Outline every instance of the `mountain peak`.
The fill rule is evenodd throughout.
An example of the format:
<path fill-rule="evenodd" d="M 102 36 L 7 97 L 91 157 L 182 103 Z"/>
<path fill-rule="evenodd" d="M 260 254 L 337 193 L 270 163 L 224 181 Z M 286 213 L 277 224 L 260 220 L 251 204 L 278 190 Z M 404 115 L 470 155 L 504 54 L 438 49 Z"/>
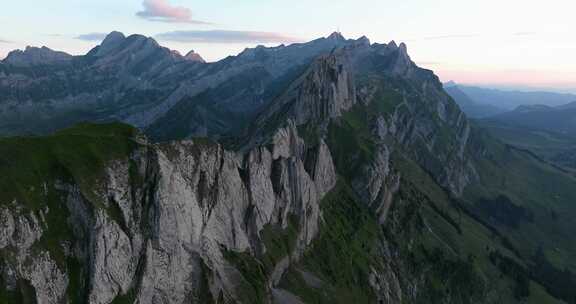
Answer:
<path fill-rule="evenodd" d="M 124 39 L 125 37 L 125 36 L 122 32 L 116 31 L 112 31 L 106 36 L 103 42 L 103 43 L 106 41 L 111 41 L 120 39 Z"/>
<path fill-rule="evenodd" d="M 100 45 L 98 49 L 97 56 L 102 56 L 107 54 L 112 50 L 116 48 L 122 44 L 126 38 L 124 34 L 120 32 L 117 31 L 113 31 L 105 37 L 105 38 Z"/>
<path fill-rule="evenodd" d="M 346 40 L 343 35 L 339 32 L 335 31 L 337 32 L 334 32 L 327 37 L 327 39 L 333 40 L 342 41 Z"/>
<path fill-rule="evenodd" d="M 157 41 L 150 37 L 138 34 L 134 34 L 127 36 L 120 32 L 114 31 L 109 34 L 105 38 L 100 45 L 93 49 L 90 53 L 98 57 L 103 57 L 121 52 L 127 49 L 132 49 L 135 51 L 141 51 L 158 48 L 161 48 Z"/>
<path fill-rule="evenodd" d="M 401 44 L 400 42 L 399 48 L 401 52 L 406 53 L 407 53 L 407 46 L 403 41 Z"/>
<path fill-rule="evenodd" d="M 205 63 L 205 60 L 197 53 L 193 50 L 190 50 L 184 57 L 184 58 L 190 61 L 200 62 Z"/>

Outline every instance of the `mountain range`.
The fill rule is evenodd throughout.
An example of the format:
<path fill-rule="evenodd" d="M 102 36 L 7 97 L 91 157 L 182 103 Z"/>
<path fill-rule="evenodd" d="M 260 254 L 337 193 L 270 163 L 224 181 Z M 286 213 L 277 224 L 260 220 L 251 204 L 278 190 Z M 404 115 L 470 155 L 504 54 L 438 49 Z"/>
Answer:
<path fill-rule="evenodd" d="M 494 136 L 507 143 L 523 149 L 529 150 L 542 158 L 561 167 L 572 170 L 576 169 L 576 116 L 576 111 L 575 102 L 555 107 L 543 105 L 532 105 L 520 106 L 513 110 L 478 120 L 477 123 L 491 132 Z"/>
<path fill-rule="evenodd" d="M 338 33 L 309 42 L 275 47 L 257 47 L 215 63 L 205 63 L 195 52 L 184 56 L 160 46 L 151 38 L 114 32 L 85 56 L 69 56 L 44 48 L 13 52 L 0 65 L 0 130 L 8 136 L 0 138 L 0 303 L 489 303 L 572 303 L 576 297 L 576 244 L 573 240 L 576 193 L 574 189 L 575 177 L 527 152 L 502 142 L 469 121 L 432 71 L 420 68 L 409 57 L 406 44 L 372 43 L 366 38 L 346 39 Z"/>
<path fill-rule="evenodd" d="M 192 52 L 184 56 L 159 45 L 154 39 L 139 35 L 125 36 L 117 31 L 107 36 L 101 44 L 83 56 L 72 56 L 45 48 L 28 48 L 24 51 L 13 51 L 0 65 L 0 134 L 10 135 L 23 134 L 42 134 L 83 121 L 122 121 L 146 130 L 147 134 L 157 139 L 168 139 L 233 132 L 245 127 L 244 122 L 253 119 L 258 111 L 286 88 L 282 86 L 296 79 L 316 56 L 338 47 L 369 43 L 367 39 L 347 40 L 337 33 L 308 43 L 270 48 L 259 47 L 246 50 L 237 56 L 227 58 L 215 63 L 205 63 L 198 54 Z"/>
<path fill-rule="evenodd" d="M 537 91 L 523 91 L 503 90 L 465 85 L 457 84 L 453 82 L 449 82 L 445 84 L 448 92 L 450 88 L 456 87 L 471 99 L 477 103 L 484 105 L 489 105 L 507 111 L 513 110 L 519 106 L 528 105 L 536 105 L 559 106 L 576 101 L 576 95 L 573 94 Z"/>
<path fill-rule="evenodd" d="M 576 102 L 554 107 L 543 105 L 520 106 L 513 110 L 489 118 L 495 120 L 511 125 L 532 130 L 543 130 L 576 137 Z"/>
<path fill-rule="evenodd" d="M 566 100 L 576 100 L 576 96 L 568 94 L 545 93 L 539 92 L 510 92 L 459 85 L 451 81 L 443 85 L 446 91 L 469 117 L 475 119 L 477 124 L 490 131 L 492 135 L 506 143 L 530 151 L 554 164 L 571 169 L 576 168 L 576 158 L 573 153 L 576 149 L 576 101 L 563 104 Z M 511 96 L 510 100 L 514 101 L 516 97 L 521 98 L 516 102 L 527 102 L 511 110 L 505 110 L 500 103 L 496 103 L 502 98 L 496 95 Z M 476 92 L 477 100 L 471 97 L 464 91 Z M 542 102 L 542 104 L 529 104 L 529 102 Z M 548 104 L 561 104 L 553 107 Z M 482 96 L 478 97 L 479 91 Z"/>
<path fill-rule="evenodd" d="M 496 105 L 488 103 L 484 103 L 474 100 L 463 91 L 458 85 L 451 83 L 444 85 L 445 90 L 455 101 L 459 106 L 466 114 L 469 118 L 483 118 L 506 112 L 500 105 Z"/>

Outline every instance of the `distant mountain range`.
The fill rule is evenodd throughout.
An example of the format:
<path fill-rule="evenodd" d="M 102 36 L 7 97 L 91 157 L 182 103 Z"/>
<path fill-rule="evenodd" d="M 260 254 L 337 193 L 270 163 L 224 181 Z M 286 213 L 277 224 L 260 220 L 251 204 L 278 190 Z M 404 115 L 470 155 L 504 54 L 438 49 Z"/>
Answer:
<path fill-rule="evenodd" d="M 506 124 L 533 130 L 544 130 L 572 136 L 576 136 L 576 103 L 569 103 L 569 104 L 553 107 L 542 105 L 519 106 L 515 110 L 496 115 L 489 118 L 491 120 L 495 120 Z"/>
<path fill-rule="evenodd" d="M 45 48 L 29 48 L 12 52 L 0 64 L 0 134 L 42 134 L 83 121 L 101 122 L 118 120 L 137 126 L 156 139 L 184 138 L 194 135 L 209 135 L 238 132 L 268 103 L 285 89 L 285 85 L 296 79 L 308 66 L 316 56 L 338 47 L 366 46 L 369 39 L 347 40 L 337 33 L 311 42 L 271 48 L 260 47 L 247 49 L 237 56 L 232 56 L 215 63 L 205 63 L 198 53 L 190 52 L 185 56 L 161 46 L 154 39 L 139 35 L 125 36 L 118 32 L 112 32 L 99 45 L 83 56 L 72 56 Z M 381 46 L 381 51 L 386 52 L 386 46 Z"/>
<path fill-rule="evenodd" d="M 507 96 L 513 101 L 521 96 L 526 98 L 520 100 L 528 102 L 542 101 L 548 104 L 558 104 L 576 97 L 569 94 L 518 92 L 510 92 L 464 86 L 460 86 L 453 82 L 444 83 L 445 91 L 456 101 L 468 117 L 476 118 L 478 124 L 490 131 L 492 135 L 509 144 L 533 152 L 543 159 L 561 166 L 576 169 L 576 108 L 576 101 L 553 106 L 541 104 L 522 104 L 511 110 L 506 110 L 484 102 L 488 100 L 498 100 Z M 482 95 L 484 99 L 474 99 L 469 96 L 469 91 L 476 96 Z"/>
<path fill-rule="evenodd" d="M 505 110 L 501 108 L 491 104 L 485 104 L 474 100 L 467 95 L 459 86 L 455 85 L 450 86 L 445 85 L 444 87 L 446 91 L 456 102 L 460 107 L 467 115 L 468 117 L 475 118 L 480 118 L 492 116 L 501 113 L 505 112 Z"/>
<path fill-rule="evenodd" d="M 546 105 L 551 107 L 565 105 L 571 103 L 576 102 L 576 95 L 548 92 L 509 91 L 505 90 L 491 89 L 457 84 L 451 81 L 444 84 L 445 89 L 469 117 L 476 118 L 484 118 L 516 109 L 517 107 L 529 105 Z"/>
<path fill-rule="evenodd" d="M 531 104 L 521 105 L 510 111 L 505 111 L 488 104 L 482 104 L 471 99 L 460 86 L 453 83 L 444 84 L 446 90 L 468 116 L 477 119 L 476 123 L 489 130 L 491 134 L 509 145 L 529 151 L 541 158 L 562 167 L 572 170 L 576 169 L 576 102 L 572 102 L 555 106 L 540 104 Z M 535 93 L 533 100 L 546 96 L 550 96 L 552 101 L 556 103 L 571 99 L 571 95 L 550 93 Z M 477 88 L 474 90 L 479 91 L 484 89 Z M 524 92 L 524 96 L 532 94 Z M 488 90 L 492 94 L 495 90 Z"/>

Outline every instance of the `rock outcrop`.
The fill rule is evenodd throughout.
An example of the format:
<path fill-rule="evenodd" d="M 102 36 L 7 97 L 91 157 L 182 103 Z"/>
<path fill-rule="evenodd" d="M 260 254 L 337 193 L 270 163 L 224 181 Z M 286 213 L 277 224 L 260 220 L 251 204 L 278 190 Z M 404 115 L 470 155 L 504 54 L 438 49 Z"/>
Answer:
<path fill-rule="evenodd" d="M 23 50 L 16 50 L 9 53 L 7 57 L 2 61 L 5 63 L 17 67 L 30 67 L 63 64 L 70 62 L 72 60 L 73 56 L 66 53 L 52 50 L 44 46 L 40 48 L 28 46 Z"/>
<path fill-rule="evenodd" d="M 127 159 L 112 162 L 107 168 L 101 191 L 96 198 L 102 205 L 98 209 L 75 184 L 60 182 L 53 186 L 63 191 L 73 233 L 71 240 L 63 240 L 58 246 L 74 249 L 66 252 L 67 259 L 77 259 L 83 266 L 82 274 L 87 277 L 85 289 L 88 303 L 110 303 L 119 296 L 130 295 L 140 303 L 182 303 L 194 299 L 207 280 L 212 298 L 223 294 L 225 299 L 242 302 L 237 285 L 241 274 L 232 260 L 226 259 L 228 251 L 251 256 L 265 255 L 268 249 L 263 240 L 263 230 L 271 226 L 285 229 L 295 219 L 297 234 L 294 246 L 280 265 L 269 270 L 271 277 L 281 277 L 290 260 L 297 260 L 317 234 L 321 218 L 319 205 L 321 198 L 336 184 L 336 175 L 329 149 L 323 142 L 314 147 L 307 146 L 299 136 L 294 123 L 289 122 L 286 127 L 278 130 L 271 146 L 256 148 L 243 155 L 223 149 L 220 145 L 200 140 L 141 146 Z M 4 208 L 0 212 L 3 228 L 0 237 L 0 251 L 15 261 L 11 268 L 2 268 L 4 276 L 27 281 L 33 289 L 38 303 L 61 303 L 72 280 L 79 270 L 57 264 L 54 250 L 32 250 L 47 232 L 44 228 L 55 224 L 43 222 L 54 210 L 41 211 L 40 216 L 15 214 L 12 209 Z M 277 280 L 262 286 L 274 286 Z M 10 206 L 19 206 L 16 201 Z"/>

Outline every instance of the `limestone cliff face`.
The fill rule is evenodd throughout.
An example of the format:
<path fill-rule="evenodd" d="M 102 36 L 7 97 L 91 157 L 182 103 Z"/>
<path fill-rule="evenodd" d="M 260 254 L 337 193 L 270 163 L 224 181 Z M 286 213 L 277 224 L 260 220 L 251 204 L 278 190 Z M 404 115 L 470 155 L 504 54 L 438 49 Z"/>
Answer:
<path fill-rule="evenodd" d="M 356 86 L 358 99 L 362 104 L 382 109 L 374 114 L 369 123 L 372 134 L 376 140 L 385 142 L 391 139 L 398 145 L 389 147 L 390 151 L 401 149 L 428 171 L 445 187 L 456 195 L 460 195 L 466 185 L 477 178 L 475 171 L 466 152 L 470 131 L 470 125 L 465 115 L 443 89 L 439 79 L 430 71 L 418 68 L 408 55 L 406 45 L 402 43 L 399 47 L 393 42 L 387 45 L 373 45 L 364 51 L 352 50 L 350 55 L 357 78 L 363 77 Z"/>
<path fill-rule="evenodd" d="M 34 245 L 42 238 L 43 230 L 42 226 L 46 224 L 43 219 L 43 214 L 49 212 L 48 210 L 41 211 L 39 217 L 33 213 L 20 212 L 16 209 L 14 213 L 4 208 L 0 210 L 0 219 L 2 222 L 2 234 L 0 237 L 0 250 L 10 248 L 14 250 L 12 255 L 0 267 L 2 277 L 7 289 L 13 289 L 22 288 L 23 282 L 33 290 L 38 303 L 59 303 L 64 297 L 69 282 L 69 277 L 64 271 L 60 269 L 56 263 L 47 252 L 39 252 L 32 254 L 34 251 Z"/>
<path fill-rule="evenodd" d="M 316 59 L 304 73 L 290 85 L 286 91 L 276 99 L 259 114 L 247 135 L 252 143 L 264 140 L 279 126 L 283 125 L 288 118 L 298 126 L 311 123 L 325 128 L 331 120 L 339 117 L 356 103 L 356 93 L 354 77 L 348 56 L 344 54 L 329 54 Z"/>
<path fill-rule="evenodd" d="M 444 91 L 425 81 L 421 92 L 413 93 L 409 91 L 403 92 L 405 98 L 387 118 L 381 117 L 376 130 L 384 137 L 391 137 L 398 141 L 407 153 L 429 172 L 444 186 L 456 195 L 460 195 L 466 185 L 477 178 L 474 168 L 469 157 L 466 153 L 470 131 L 470 126 L 465 115 L 449 98 Z M 422 102 L 410 102 L 418 97 Z"/>
<path fill-rule="evenodd" d="M 88 303 L 110 303 L 119 296 L 129 294 L 140 303 L 184 303 L 198 299 L 200 290 L 206 289 L 214 300 L 221 296 L 227 301 L 247 302 L 238 293 L 241 274 L 234 264 L 225 258 L 224 252 L 236 252 L 256 256 L 265 255 L 268 249 L 262 239 L 262 231 L 268 226 L 286 228 L 296 218 L 296 244 L 283 262 L 270 269 L 270 288 L 274 288 L 273 276 L 279 278 L 292 259 L 297 260 L 317 234 L 320 220 L 319 200 L 337 183 L 330 151 L 322 141 L 316 147 L 307 147 L 299 136 L 292 122 L 285 127 L 278 130 L 271 146 L 256 148 L 242 155 L 224 149 L 218 144 L 197 140 L 157 145 L 147 144 L 136 150 L 129 159 L 114 161 L 109 167 L 98 197 L 105 206 L 97 210 L 74 184 L 61 183 L 57 186 L 63 191 L 74 233 L 74 241 L 62 240 L 57 246 L 64 248 L 67 255 L 83 263 Z M 42 249 L 34 250 L 34 245 L 47 233 L 43 215 L 52 211 L 46 210 L 37 215 L 4 208 L 0 212 L 3 227 L 0 237 L 0 250 L 6 249 L 10 262 L 0 268 L 7 282 L 27 281 L 33 287 L 38 303 L 59 303 L 64 300 L 74 270 L 57 263 L 53 253 Z M 7 288 L 17 288 L 12 283 Z"/>
<path fill-rule="evenodd" d="M 362 172 L 353 184 L 364 185 L 356 190 L 371 204 L 376 198 L 379 190 L 389 172 L 387 165 L 390 153 L 401 150 L 414 159 L 455 195 L 460 195 L 466 185 L 478 178 L 466 152 L 471 127 L 465 115 L 443 89 L 439 79 L 430 71 L 419 68 L 410 60 L 405 43 L 398 46 L 393 42 L 387 45 L 372 44 L 361 38 L 355 42 L 317 59 L 301 77 L 292 83 L 287 91 L 271 103 L 258 117 L 252 129 L 251 141 L 261 142 L 265 134 L 287 118 L 291 119 L 299 126 L 312 124 L 319 127 L 313 136 L 325 137 L 329 123 L 337 120 L 354 107 L 366 113 L 361 124 L 366 124 L 371 136 L 371 140 L 376 147 L 372 163 L 358 169 Z M 388 181 L 390 187 L 396 188 L 397 182 Z"/>

